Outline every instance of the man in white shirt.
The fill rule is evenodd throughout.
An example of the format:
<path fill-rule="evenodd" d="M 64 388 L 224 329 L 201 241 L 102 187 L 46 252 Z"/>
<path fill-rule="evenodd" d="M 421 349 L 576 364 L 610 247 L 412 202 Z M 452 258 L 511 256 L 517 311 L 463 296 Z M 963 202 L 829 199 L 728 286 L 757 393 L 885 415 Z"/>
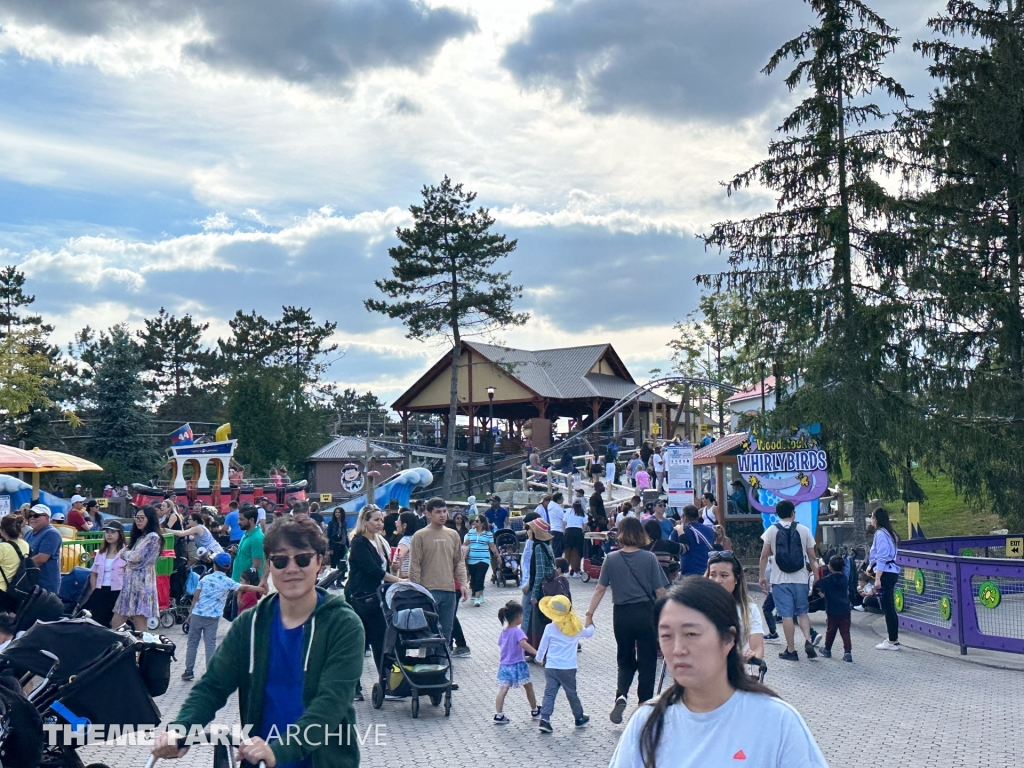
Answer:
<path fill-rule="evenodd" d="M 779 523 L 770 527 L 762 534 L 763 546 L 760 561 L 760 587 L 767 593 L 770 588 L 776 609 L 782 617 L 787 649 L 778 655 L 784 660 L 799 660 L 795 648 L 795 631 L 794 622 L 798 623 L 805 638 L 805 652 L 808 658 L 813 658 L 817 655 L 814 648 L 809 619 L 809 581 L 806 563 L 816 564 L 815 542 L 810 530 L 795 521 L 795 506 L 786 499 L 775 505 Z M 773 558 L 770 580 L 766 574 L 769 558 Z M 794 526 L 799 536 L 799 543 L 796 543 L 796 536 L 790 533 Z"/>
<path fill-rule="evenodd" d="M 655 486 L 655 490 L 661 491 L 664 490 L 665 476 L 665 466 L 663 456 L 660 450 L 652 454 L 651 459 L 652 469 L 656 477 Z"/>
<path fill-rule="evenodd" d="M 553 538 L 551 543 L 553 552 L 556 558 L 562 557 L 564 552 L 564 521 L 565 511 L 562 505 L 564 497 L 561 492 L 555 492 L 552 496 L 547 508 L 549 523 L 549 528 Z"/>

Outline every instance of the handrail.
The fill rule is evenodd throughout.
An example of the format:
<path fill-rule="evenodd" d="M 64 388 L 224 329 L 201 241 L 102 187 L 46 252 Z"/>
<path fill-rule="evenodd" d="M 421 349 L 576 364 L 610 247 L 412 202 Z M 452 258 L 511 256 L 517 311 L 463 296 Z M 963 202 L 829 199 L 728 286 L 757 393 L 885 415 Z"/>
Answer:
<path fill-rule="evenodd" d="M 540 458 L 546 458 L 552 456 L 556 451 L 564 450 L 566 446 L 584 437 L 593 431 L 596 427 L 622 410 L 644 394 L 671 384 L 715 387 L 733 393 L 742 391 L 741 389 L 724 383 L 701 378 L 676 376 L 668 376 L 659 378 L 638 386 L 630 393 L 617 401 L 605 412 L 584 429 L 557 445 L 540 452 Z"/>

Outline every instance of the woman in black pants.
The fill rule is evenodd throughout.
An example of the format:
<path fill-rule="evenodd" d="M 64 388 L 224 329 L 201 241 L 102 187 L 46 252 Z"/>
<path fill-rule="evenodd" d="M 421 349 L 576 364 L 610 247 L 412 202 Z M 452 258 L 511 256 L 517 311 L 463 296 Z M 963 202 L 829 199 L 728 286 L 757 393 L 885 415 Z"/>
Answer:
<path fill-rule="evenodd" d="M 654 620 L 654 605 L 657 599 L 664 595 L 668 582 L 655 554 L 644 549 L 649 541 L 639 520 L 629 516 L 619 522 L 617 539 L 620 549 L 609 554 L 603 563 L 599 582 L 594 592 L 584 625 L 589 625 L 608 587 L 612 589 L 613 604 L 613 630 L 617 646 L 617 664 L 618 668 L 616 698 L 610 717 L 613 723 L 621 723 L 634 676 L 638 676 L 638 699 L 641 704 L 654 696 L 658 643 Z"/>
<path fill-rule="evenodd" d="M 383 527 L 383 516 L 379 508 L 368 504 L 360 513 L 351 543 L 349 555 L 349 576 L 345 588 L 345 596 L 363 623 L 366 639 L 372 650 L 375 668 L 379 672 L 386 625 L 380 600 L 379 589 L 384 582 L 396 582 L 401 580 L 388 571 L 390 549 L 382 535 Z M 356 701 L 364 700 L 361 691 L 357 688 Z"/>
<path fill-rule="evenodd" d="M 884 613 L 887 629 L 887 638 L 875 646 L 878 650 L 900 650 L 898 617 L 894 601 L 895 589 L 899 579 L 900 569 L 896 564 L 897 550 L 899 539 L 892 526 L 887 511 L 883 508 L 879 508 L 872 514 L 872 523 L 876 530 L 868 560 L 870 569 L 875 576 L 875 592 L 880 595 L 881 606 Z"/>

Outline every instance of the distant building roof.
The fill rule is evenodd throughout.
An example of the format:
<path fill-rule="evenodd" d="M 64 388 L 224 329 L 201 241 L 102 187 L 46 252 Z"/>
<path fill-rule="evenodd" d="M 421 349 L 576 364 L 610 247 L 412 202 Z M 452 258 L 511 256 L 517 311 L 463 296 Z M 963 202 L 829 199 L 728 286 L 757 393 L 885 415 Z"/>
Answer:
<path fill-rule="evenodd" d="M 736 401 L 741 401 L 761 397 L 761 383 L 759 382 L 753 386 L 734 394 L 725 400 L 726 404 Z M 776 385 L 776 380 L 774 376 L 769 376 L 764 379 L 764 388 L 766 396 L 774 392 Z"/>
<path fill-rule="evenodd" d="M 359 458 L 366 458 L 366 442 L 365 438 L 358 437 L 340 436 L 327 445 L 323 447 L 310 456 L 308 460 L 321 460 Z M 379 458 L 397 459 L 403 458 L 403 454 L 375 446 L 371 443 L 371 448 L 373 455 Z"/>
<path fill-rule="evenodd" d="M 612 346 L 608 344 L 531 351 L 467 341 L 462 341 L 463 345 L 499 367 L 509 376 L 519 382 L 537 396 L 551 400 L 589 400 L 594 398 L 617 400 L 629 394 L 636 388 L 637 384 Z M 395 401 L 394 408 L 399 409 L 449 366 L 451 355 L 446 355 L 405 393 Z M 639 398 L 643 403 L 668 402 L 665 398 L 653 393 L 646 393 Z M 597 372 L 594 368 L 602 368 L 613 373 Z"/>

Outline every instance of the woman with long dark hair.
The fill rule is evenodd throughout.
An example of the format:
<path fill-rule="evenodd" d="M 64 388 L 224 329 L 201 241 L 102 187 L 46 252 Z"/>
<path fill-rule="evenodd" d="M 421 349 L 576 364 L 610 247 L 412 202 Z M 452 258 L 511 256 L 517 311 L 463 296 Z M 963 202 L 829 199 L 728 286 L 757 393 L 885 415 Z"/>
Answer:
<path fill-rule="evenodd" d="M 467 517 L 464 511 L 459 510 L 454 512 L 445 525 L 458 533 L 461 541 L 464 541 L 466 536 L 469 532 L 469 527 L 467 523 Z"/>
<path fill-rule="evenodd" d="M 395 550 L 392 563 L 392 572 L 402 578 L 407 579 L 409 574 L 409 561 L 412 537 L 420 528 L 420 520 L 414 512 L 406 511 L 399 515 L 395 524 L 396 533 L 399 537 L 398 544 Z"/>
<path fill-rule="evenodd" d="M 872 515 L 872 525 L 876 528 L 868 559 L 870 569 L 874 576 L 875 592 L 879 597 L 885 618 L 888 637 L 874 647 L 881 650 L 900 650 L 898 618 L 894 600 L 894 595 L 899 576 L 900 569 L 896 562 L 897 550 L 900 540 L 892 526 L 887 511 L 880 506 Z"/>
<path fill-rule="evenodd" d="M 764 658 L 764 635 L 762 614 L 754 601 L 750 599 L 740 561 L 731 551 L 714 551 L 709 554 L 705 577 L 716 582 L 732 594 L 736 602 L 739 627 L 738 644 L 744 661 Z"/>
<path fill-rule="evenodd" d="M 84 607 L 90 612 L 94 621 L 108 628 L 111 624 L 115 605 L 123 587 L 124 571 L 126 564 L 121 555 L 126 543 L 122 524 L 116 521 L 110 521 L 103 526 L 103 540 L 100 548 L 94 554 L 89 585 L 90 595 Z"/>
<path fill-rule="evenodd" d="M 349 538 L 345 511 L 339 504 L 334 510 L 327 528 L 327 535 L 330 552 L 330 564 L 332 568 L 338 568 L 343 560 L 349 545 Z"/>
<path fill-rule="evenodd" d="M 146 506 L 136 511 L 128 547 L 121 551 L 121 559 L 125 561 L 122 589 L 114 606 L 113 627 L 120 627 L 129 617 L 137 631 L 147 631 L 147 620 L 159 617 L 159 609 L 156 582 L 155 565 L 163 546 L 158 517 L 154 507 Z"/>
<path fill-rule="evenodd" d="M 641 706 L 630 720 L 611 759 L 610 768 L 698 768 L 742 763 L 767 768 L 798 766 L 805 768 L 828 768 L 823 755 L 799 713 L 768 688 L 747 676 L 737 644 L 740 630 L 734 597 L 722 587 L 708 579 L 692 576 L 670 590 L 655 605 L 658 641 L 674 683 L 657 699 Z"/>

